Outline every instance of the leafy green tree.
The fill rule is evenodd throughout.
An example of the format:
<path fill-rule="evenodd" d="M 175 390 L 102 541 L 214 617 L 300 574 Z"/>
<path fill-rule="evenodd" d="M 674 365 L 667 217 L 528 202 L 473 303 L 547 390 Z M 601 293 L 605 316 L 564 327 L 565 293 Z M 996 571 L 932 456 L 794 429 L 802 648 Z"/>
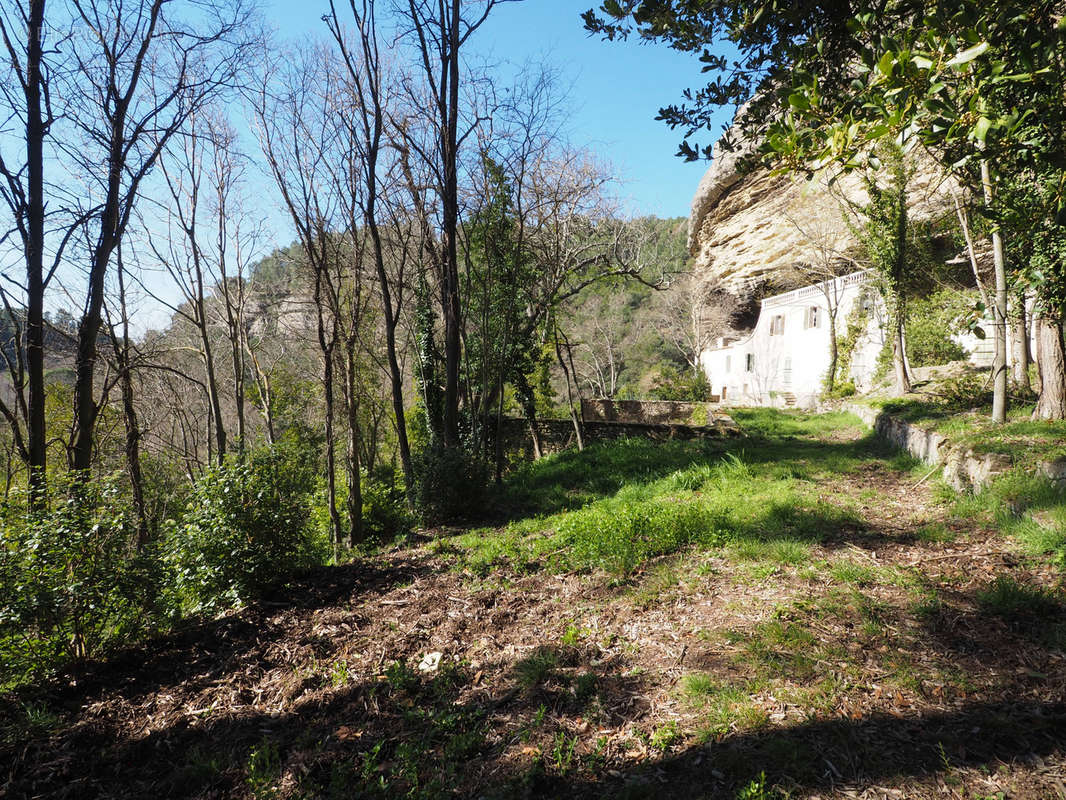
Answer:
<path fill-rule="evenodd" d="M 864 221 L 857 232 L 865 248 L 868 261 L 878 278 L 878 284 L 887 308 L 896 392 L 902 394 L 912 390 L 907 366 L 904 333 L 907 320 L 907 310 L 905 286 L 909 263 L 908 245 L 910 240 L 908 222 L 907 199 L 907 185 L 911 175 L 902 150 L 894 146 L 887 146 L 880 149 L 887 177 L 880 182 L 871 174 L 864 176 L 869 202 L 860 211 Z"/>
<path fill-rule="evenodd" d="M 995 342 L 993 419 L 1002 423 L 1006 419 L 1007 389 L 1006 323 L 1008 276 L 1001 221 L 996 214 L 999 177 L 1021 158 L 1061 161 L 1063 86 L 1061 68 L 1064 32 L 1057 3 L 1008 2 L 989 4 L 968 0 L 925 4 L 921 13 L 903 3 L 892 15 L 896 29 L 892 35 L 883 35 L 886 15 L 871 6 L 855 16 L 850 26 L 859 54 L 849 96 L 823 91 L 818 74 L 804 68 L 824 44 L 814 40 L 799 63 L 788 97 L 789 111 L 771 125 L 764 149 L 783 164 L 807 169 L 834 164 L 847 169 L 879 166 L 871 150 L 874 143 L 887 138 L 924 146 L 948 173 L 982 197 L 991 228 L 996 276 L 994 311 Z M 1060 191 L 1056 214 L 1061 215 L 1063 207 Z"/>
<path fill-rule="evenodd" d="M 847 88 L 853 40 L 847 25 L 860 4 L 846 0 L 701 0 L 607 0 L 596 10 L 589 9 L 582 16 L 586 30 L 612 40 L 636 36 L 643 41 L 657 41 L 683 52 L 698 53 L 703 73 L 711 77 L 703 87 L 683 91 L 683 102 L 661 108 L 658 118 L 685 134 L 678 154 L 690 160 L 711 156 L 712 147 L 688 140 L 710 127 L 719 107 L 743 107 L 734 130 L 739 132 L 741 141 L 761 139 L 767 120 L 778 110 L 780 99 L 771 88 L 791 84 L 798 51 L 803 51 L 805 43 L 817 39 L 824 43 L 805 67 L 821 77 L 824 85 L 832 85 L 842 92 Z M 730 147 L 740 143 L 727 136 L 725 144 Z"/>

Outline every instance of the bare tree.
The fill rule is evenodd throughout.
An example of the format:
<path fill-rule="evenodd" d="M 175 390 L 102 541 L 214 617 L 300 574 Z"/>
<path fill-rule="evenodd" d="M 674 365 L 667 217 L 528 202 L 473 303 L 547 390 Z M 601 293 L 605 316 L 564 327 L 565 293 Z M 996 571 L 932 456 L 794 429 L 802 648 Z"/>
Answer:
<path fill-rule="evenodd" d="M 672 347 L 695 373 L 701 373 L 701 354 L 712 346 L 715 339 L 731 331 L 737 303 L 736 297 L 720 289 L 711 278 L 694 272 L 686 272 L 673 281 L 669 288 L 656 294 L 653 301 L 656 307 L 654 321 L 658 332 L 666 344 Z"/>
<path fill-rule="evenodd" d="M 388 140 L 386 128 L 391 89 L 387 67 L 380 53 L 374 0 L 349 0 L 348 5 L 354 27 L 354 42 L 345 33 L 335 3 L 331 0 L 327 23 L 339 49 L 352 97 L 353 135 L 361 140 L 362 160 L 351 178 L 361 184 L 363 190 L 353 193 L 369 236 L 384 322 L 385 351 L 398 450 L 408 499 L 413 498 L 414 480 L 410 446 L 407 431 L 402 371 L 397 348 L 397 333 L 404 297 L 403 269 L 407 258 L 402 259 L 398 275 L 392 276 L 386 266 L 386 246 L 380 225 L 379 203 L 392 195 L 390 183 L 396 180 L 395 164 L 391 175 L 383 157 Z"/>
<path fill-rule="evenodd" d="M 337 310 L 340 305 L 338 267 L 342 258 L 343 238 L 337 227 L 343 214 L 333 164 L 345 161 L 337 149 L 343 147 L 342 127 L 335 124 L 336 73 L 329 51 L 320 48 L 292 57 L 264 82 L 262 91 L 252 99 L 260 145 L 284 205 L 296 231 L 310 277 L 316 334 L 321 356 L 325 412 L 327 488 L 331 535 L 335 553 L 339 556 L 341 544 L 341 521 L 337 501 L 337 477 L 335 453 L 335 374 L 336 350 L 341 333 Z"/>
<path fill-rule="evenodd" d="M 70 468 L 84 472 L 92 463 L 93 432 L 101 406 L 96 397 L 95 370 L 107 271 L 113 254 L 127 232 L 142 185 L 167 145 L 206 100 L 234 84 L 255 39 L 246 0 L 217 0 L 197 5 L 196 14 L 184 19 L 167 0 L 142 0 L 132 5 L 120 0 L 71 0 L 73 36 L 66 113 L 78 133 L 64 148 L 64 155 L 88 184 L 84 207 L 89 213 L 82 235 L 86 243 L 87 286 L 79 331 L 74 394 L 74 425 L 69 451 Z"/>
<path fill-rule="evenodd" d="M 459 201 L 459 154 L 465 140 L 474 128 L 475 122 L 460 134 L 460 124 L 464 114 L 460 96 L 462 49 L 496 6 L 510 0 L 482 0 L 472 15 L 464 16 L 462 0 L 407 0 L 405 19 L 430 99 L 428 122 L 435 134 L 432 151 L 423 150 L 418 139 L 407 137 L 410 148 L 417 151 L 433 175 L 433 189 L 440 211 L 439 227 L 440 245 L 439 257 L 435 262 L 444 328 L 445 381 L 443 403 L 443 440 L 446 447 L 459 446 L 459 425 L 462 317 L 458 245 L 460 208 Z"/>
<path fill-rule="evenodd" d="M 46 0 L 31 0 L 24 4 L 4 4 L 0 9 L 0 36 L 4 45 L 4 77 L 0 82 L 0 101 L 4 104 L 0 115 L 18 128 L 23 152 L 15 156 L 0 150 L 0 194 L 10 214 L 13 228 L 0 232 L 0 243 L 16 233 L 25 260 L 25 337 L 15 343 L 20 355 L 12 365 L 11 378 L 16 397 L 12 406 L 0 399 L 0 411 L 12 428 L 12 446 L 29 467 L 30 503 L 39 507 L 44 501 L 47 452 L 45 417 L 44 352 L 44 296 L 49 282 L 60 262 L 69 237 L 63 237 L 55 251 L 46 275 L 46 214 L 44 150 L 55 119 L 51 102 L 51 76 L 45 56 Z"/>
<path fill-rule="evenodd" d="M 243 450 L 246 435 L 245 380 L 247 352 L 245 274 L 257 246 L 260 227 L 242 208 L 240 193 L 244 158 L 236 149 L 236 133 L 215 109 L 206 109 L 190 118 L 189 129 L 161 158 L 161 170 L 170 199 L 162 209 L 167 237 L 146 236 L 153 253 L 181 294 L 184 303 L 175 306 L 166 302 L 157 292 L 152 295 L 197 332 L 197 353 L 202 365 L 209 402 L 215 461 L 222 463 L 230 443 L 223 406 L 223 388 L 220 373 L 225 369 L 216 352 L 221 330 L 221 344 L 229 353 L 237 449 Z"/>
<path fill-rule="evenodd" d="M 212 305 L 225 329 L 230 351 L 232 386 L 236 412 L 236 438 L 238 451 L 244 452 L 247 435 L 245 378 L 247 371 L 247 357 L 249 353 L 246 284 L 251 261 L 258 252 L 262 233 L 262 221 L 252 216 L 244 205 L 243 180 L 246 158 L 237 150 L 237 133 L 224 117 L 214 116 L 208 118 L 213 159 L 210 173 L 211 207 L 215 230 L 215 251 L 217 255 L 217 282 L 214 295 L 220 302 Z"/>
<path fill-rule="evenodd" d="M 613 398 L 618 392 L 620 375 L 624 366 L 623 341 L 627 332 L 623 311 L 626 297 L 621 293 L 615 293 L 599 303 L 595 312 L 573 331 L 574 341 L 573 347 L 577 351 L 576 374 L 579 380 L 585 384 L 594 398 Z"/>
<path fill-rule="evenodd" d="M 203 366 L 204 379 L 210 406 L 210 426 L 213 432 L 215 461 L 222 465 L 227 451 L 227 439 L 208 313 L 208 298 L 217 280 L 217 265 L 225 259 L 224 251 L 214 249 L 207 213 L 204 182 L 209 180 L 212 144 L 208 125 L 196 116 L 191 119 L 189 133 L 177 140 L 180 147 L 174 148 L 161 159 L 161 170 L 171 199 L 165 208 L 167 234 L 164 238 L 148 236 L 149 245 L 181 293 L 185 303 L 170 309 L 193 326 L 199 340 L 198 354 Z"/>
<path fill-rule="evenodd" d="M 137 544 L 140 549 L 148 543 L 149 533 L 141 459 L 142 428 L 137 408 L 136 395 L 134 384 L 134 370 L 140 355 L 135 349 L 130 335 L 126 269 L 121 244 L 116 249 L 116 261 L 117 295 L 115 299 L 117 318 L 111 312 L 110 304 L 105 303 L 106 326 L 111 344 L 110 355 L 120 388 L 125 429 L 125 456 L 133 503 L 137 519 Z"/>
<path fill-rule="evenodd" d="M 557 361 L 563 373 L 566 389 L 568 410 L 575 432 L 576 441 L 579 451 L 584 450 L 584 435 L 580 411 L 580 400 L 575 404 L 574 385 L 576 378 L 573 359 L 573 348 L 568 338 L 559 328 L 557 323 L 553 320 L 552 330 Z"/>

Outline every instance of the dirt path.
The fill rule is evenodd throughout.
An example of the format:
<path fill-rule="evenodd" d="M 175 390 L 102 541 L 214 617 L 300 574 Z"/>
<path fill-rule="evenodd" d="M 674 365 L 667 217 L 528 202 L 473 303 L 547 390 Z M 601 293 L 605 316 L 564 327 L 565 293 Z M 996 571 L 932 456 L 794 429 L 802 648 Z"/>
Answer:
<path fill-rule="evenodd" d="M 419 546 L 349 566 L 319 571 L 261 605 L 138 649 L 37 698 L 5 700 L 8 735 L 0 753 L 0 794 L 9 797 L 702 797 L 891 798 L 1066 798 L 1066 626 L 1054 598 L 1063 576 L 976 523 L 951 518 L 930 487 L 874 458 L 825 489 L 824 501 L 853 508 L 861 522 L 818 546 L 689 552 L 655 561 L 624 582 L 599 574 L 524 574 L 502 568 L 486 577 L 455 571 L 450 560 Z"/>

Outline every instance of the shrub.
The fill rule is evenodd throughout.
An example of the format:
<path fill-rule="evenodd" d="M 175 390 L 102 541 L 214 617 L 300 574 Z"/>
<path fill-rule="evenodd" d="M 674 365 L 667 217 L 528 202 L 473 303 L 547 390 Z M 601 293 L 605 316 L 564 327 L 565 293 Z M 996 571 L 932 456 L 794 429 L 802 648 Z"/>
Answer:
<path fill-rule="evenodd" d="M 652 385 L 650 392 L 652 398 L 667 401 L 705 402 L 709 397 L 711 388 L 706 376 L 702 371 L 698 372 L 686 369 L 680 370 L 669 364 L 662 366 Z"/>
<path fill-rule="evenodd" d="M 285 440 L 209 470 L 193 487 L 188 511 L 181 524 L 173 527 L 168 538 L 168 557 L 179 602 L 194 611 L 208 611 L 249 601 L 270 585 L 297 570 L 324 561 L 329 550 L 313 526 L 310 511 L 315 482 L 313 451 Z"/>
<path fill-rule="evenodd" d="M 95 656 L 110 647 L 133 639 L 151 625 L 159 571 L 151 551 L 137 552 L 134 514 L 117 475 L 75 483 L 69 478 L 55 476 L 50 479 L 50 501 L 45 512 L 28 512 L 24 496 L 15 495 L 0 509 L 2 545 L 0 549 L 0 658 L 5 676 L 2 683 L 15 683 L 42 676 L 68 662 Z"/>
<path fill-rule="evenodd" d="M 968 352 L 951 337 L 952 333 L 962 333 L 961 319 L 965 318 L 973 305 L 973 299 L 964 294 L 944 289 L 927 297 L 910 300 L 906 328 L 906 344 L 908 358 L 912 367 L 921 367 L 939 365 L 967 358 Z"/>
<path fill-rule="evenodd" d="M 462 447 L 447 447 L 433 441 L 418 452 L 414 461 L 416 480 L 416 503 L 425 523 L 432 524 L 467 516 L 480 510 L 485 500 L 488 475 L 487 465 L 480 459 L 469 453 Z"/>
<path fill-rule="evenodd" d="M 364 533 L 368 540 L 382 542 L 391 541 L 410 532 L 413 522 L 407 508 L 407 504 L 401 477 L 390 467 L 374 469 L 368 474 L 364 472 L 361 490 Z"/>
<path fill-rule="evenodd" d="M 964 374 L 943 380 L 938 386 L 936 391 L 949 410 L 962 411 L 991 404 L 992 400 L 992 388 L 988 375 L 980 373 L 964 373 Z"/>

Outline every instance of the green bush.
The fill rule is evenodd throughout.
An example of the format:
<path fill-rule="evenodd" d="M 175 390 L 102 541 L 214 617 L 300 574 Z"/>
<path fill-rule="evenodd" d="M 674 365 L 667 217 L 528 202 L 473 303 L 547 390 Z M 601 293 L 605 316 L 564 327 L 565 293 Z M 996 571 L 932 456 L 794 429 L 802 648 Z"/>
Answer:
<path fill-rule="evenodd" d="M 912 367 L 920 367 L 940 365 L 967 358 L 968 352 L 951 338 L 951 334 L 963 332 L 959 321 L 966 318 L 973 305 L 973 299 L 964 294 L 944 289 L 927 297 L 914 299 L 909 302 L 906 330 L 906 345 L 908 359 Z"/>
<path fill-rule="evenodd" d="M 297 570 L 326 560 L 328 548 L 311 521 L 312 496 L 315 488 L 314 452 L 293 442 L 283 441 L 209 470 L 194 486 L 187 512 L 181 523 L 173 526 L 167 540 L 168 557 L 179 604 L 193 611 L 209 611 L 249 601 L 270 585 Z"/>
<path fill-rule="evenodd" d="M 362 511 L 365 535 L 369 541 L 385 542 L 391 541 L 410 532 L 413 524 L 407 505 L 402 478 L 390 466 L 373 470 L 370 474 L 364 473 L 361 489 L 362 499 Z"/>
<path fill-rule="evenodd" d="M 558 527 L 559 542 L 567 551 L 569 560 L 574 563 L 599 566 L 611 573 L 627 575 L 648 558 L 673 552 L 693 543 L 708 545 L 724 544 L 729 535 L 720 529 L 718 516 L 712 508 L 696 503 L 665 503 L 657 498 L 640 502 L 632 502 L 614 507 L 593 506 L 573 513 L 564 518 Z"/>
<path fill-rule="evenodd" d="M 47 510 L 36 513 L 27 511 L 26 497 L 15 494 L 0 508 L 0 537 L 0 662 L 3 668 L 2 686 L 42 677 L 65 663 L 91 657 L 140 635 L 152 624 L 160 570 L 151 550 L 138 553 L 133 512 L 119 477 L 111 476 L 76 484 L 58 475 L 50 480 L 51 495 Z"/>
<path fill-rule="evenodd" d="M 935 390 L 949 410 L 958 411 L 963 411 L 991 404 L 992 400 L 992 388 L 988 375 L 981 373 L 965 373 L 961 375 L 943 380 Z"/>
<path fill-rule="evenodd" d="M 686 369 L 680 370 L 669 364 L 665 364 L 660 369 L 651 387 L 650 394 L 653 399 L 668 401 L 701 402 L 708 400 L 711 388 L 706 376 L 702 371 L 698 372 Z"/>
<path fill-rule="evenodd" d="M 482 460 L 469 453 L 462 447 L 447 447 L 433 441 L 418 452 L 414 460 L 416 483 L 416 505 L 426 524 L 434 524 L 468 516 L 480 512 L 485 501 L 488 478 L 488 467 Z"/>

